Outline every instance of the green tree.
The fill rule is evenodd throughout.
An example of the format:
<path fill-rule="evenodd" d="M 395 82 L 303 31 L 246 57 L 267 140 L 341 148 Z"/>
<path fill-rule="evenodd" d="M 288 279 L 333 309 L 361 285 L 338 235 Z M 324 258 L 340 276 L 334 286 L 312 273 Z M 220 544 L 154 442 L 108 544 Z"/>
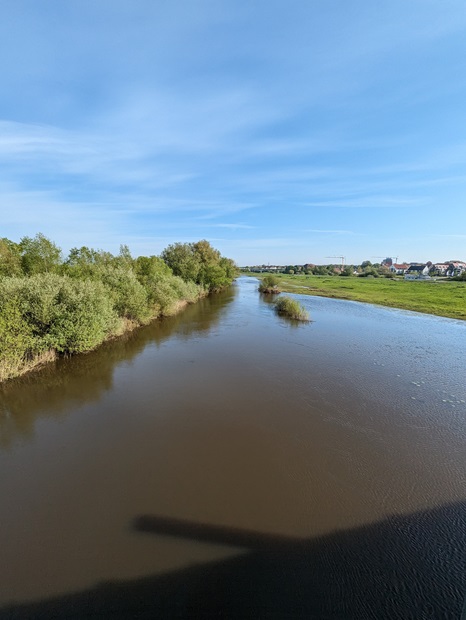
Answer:
<path fill-rule="evenodd" d="M 0 238 L 0 276 L 15 276 L 21 274 L 21 258 L 19 245 L 6 238 Z"/>
<path fill-rule="evenodd" d="M 342 270 L 340 274 L 340 276 L 343 276 L 348 277 L 353 275 L 353 270 L 354 270 L 353 266 L 347 265 Z"/>
<path fill-rule="evenodd" d="M 172 271 L 168 265 L 158 256 L 141 256 L 136 258 L 134 262 L 133 268 L 139 281 L 144 284 L 155 281 L 164 277 L 172 275 Z"/>
<path fill-rule="evenodd" d="M 21 258 L 22 269 L 25 274 L 29 275 L 46 272 L 57 272 L 62 264 L 62 253 L 59 247 L 40 232 L 33 238 L 25 236 L 20 240 L 19 247 Z"/>
<path fill-rule="evenodd" d="M 171 269 L 174 275 L 180 276 L 184 280 L 198 282 L 201 265 L 201 261 L 199 256 L 194 249 L 193 244 L 185 243 L 176 243 L 170 245 L 162 252 L 161 256 L 164 261 Z"/>

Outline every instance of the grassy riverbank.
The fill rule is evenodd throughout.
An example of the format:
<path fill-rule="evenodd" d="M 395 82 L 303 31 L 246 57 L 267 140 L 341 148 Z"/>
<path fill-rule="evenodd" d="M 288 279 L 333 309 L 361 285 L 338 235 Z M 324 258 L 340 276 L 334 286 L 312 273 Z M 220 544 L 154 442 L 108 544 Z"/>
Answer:
<path fill-rule="evenodd" d="M 466 320 L 466 283 L 445 280 L 415 281 L 408 281 L 401 279 L 343 277 L 337 276 L 332 277 L 277 274 L 277 278 L 280 291 L 357 301 L 404 309 L 457 319 Z M 261 279 L 269 274 L 248 274 Z"/>
<path fill-rule="evenodd" d="M 63 261 L 61 249 L 41 234 L 32 239 L 25 237 L 17 244 L 6 239 L 0 239 L 0 382 L 28 372 L 59 357 L 91 351 L 105 341 L 125 333 L 158 317 L 171 315 L 204 296 L 228 286 L 236 275 L 236 268 L 231 260 L 224 257 L 206 241 L 189 244 L 174 244 L 165 249 L 160 257 L 155 256 L 132 258 L 127 246 L 122 246 L 119 255 L 83 247 L 72 249 L 67 259 Z"/>

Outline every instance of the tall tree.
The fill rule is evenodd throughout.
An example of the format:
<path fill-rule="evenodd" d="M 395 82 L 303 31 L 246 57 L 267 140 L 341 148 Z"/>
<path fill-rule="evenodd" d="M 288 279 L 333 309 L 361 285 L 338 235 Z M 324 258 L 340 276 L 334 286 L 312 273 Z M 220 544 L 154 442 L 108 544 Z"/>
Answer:
<path fill-rule="evenodd" d="M 21 263 L 24 274 L 29 275 L 46 272 L 57 272 L 62 262 L 62 253 L 59 247 L 40 232 L 34 238 L 28 237 L 23 237 L 20 241 L 19 246 L 21 257 Z"/>
<path fill-rule="evenodd" d="M 183 243 L 177 243 L 169 245 L 162 253 L 161 257 L 172 270 L 174 275 L 179 276 L 186 281 L 190 281 L 198 282 L 199 274 L 201 267 L 201 261 L 199 256 L 194 249 L 193 244 Z"/>
<path fill-rule="evenodd" d="M 21 258 L 19 245 L 6 238 L 0 238 L 0 276 L 12 276 L 21 275 Z"/>

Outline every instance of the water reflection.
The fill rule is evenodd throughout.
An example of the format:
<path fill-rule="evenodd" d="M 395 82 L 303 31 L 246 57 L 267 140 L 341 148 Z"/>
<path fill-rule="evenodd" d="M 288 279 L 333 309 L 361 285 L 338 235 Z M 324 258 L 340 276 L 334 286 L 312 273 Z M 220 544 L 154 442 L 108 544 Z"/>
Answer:
<path fill-rule="evenodd" d="M 297 617 L 321 602 L 329 617 L 377 618 L 379 609 L 361 607 L 365 598 L 384 600 L 393 594 L 392 618 L 429 617 L 428 608 L 408 592 L 433 593 L 432 617 L 450 617 L 438 607 L 450 598 L 457 604 L 464 569 L 466 440 L 464 364 L 465 324 L 322 298 L 299 298 L 316 322 L 293 330 L 260 298 L 255 279 L 241 279 L 233 304 L 234 291 L 208 300 L 160 326 L 149 326 L 88 356 L 63 361 L 46 381 L 30 376 L 8 400 L 8 411 L 31 417 L 35 440 L 22 442 L 13 431 L 9 450 L 0 451 L 0 605 L 54 599 L 35 608 L 44 618 L 74 611 L 77 617 L 91 600 L 96 616 L 108 617 L 115 601 L 137 605 L 149 599 L 160 605 L 158 617 L 175 617 L 177 605 L 200 605 L 198 616 L 224 616 L 221 606 L 232 604 L 232 617 L 245 617 L 235 603 L 255 599 L 268 617 L 283 617 L 298 604 Z M 362 613 L 332 615 L 331 602 L 348 601 Z M 152 536 L 131 527 L 137 515 L 151 515 Z M 406 615 L 396 608 L 397 600 L 407 602 Z M 278 538 L 285 542 L 280 550 L 268 544 Z M 45 417 L 63 412 L 59 421 Z M 414 600 L 424 615 L 416 616 Z"/>
<path fill-rule="evenodd" d="M 0 385 L 0 450 L 10 447 L 16 438 L 29 439 L 34 436 L 34 428 L 38 417 L 56 417 L 61 415 L 71 407 L 79 407 L 89 403 L 99 401 L 103 394 L 112 389 L 115 370 L 119 365 L 130 362 L 139 355 L 149 346 L 160 347 L 163 342 L 176 335 L 177 338 L 188 339 L 194 336 L 207 336 L 219 322 L 228 305 L 233 301 L 237 288 L 233 287 L 227 291 L 202 300 L 190 306 L 177 315 L 160 320 L 104 344 L 95 351 L 85 354 L 57 361 L 46 366 L 41 370 Z"/>

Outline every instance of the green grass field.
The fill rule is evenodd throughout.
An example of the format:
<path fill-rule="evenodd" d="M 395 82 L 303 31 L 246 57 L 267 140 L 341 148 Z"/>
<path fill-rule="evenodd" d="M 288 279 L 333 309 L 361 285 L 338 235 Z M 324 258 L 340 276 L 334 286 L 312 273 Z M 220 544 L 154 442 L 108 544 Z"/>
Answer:
<path fill-rule="evenodd" d="M 457 319 L 466 320 L 466 283 L 445 280 L 415 281 L 406 281 L 402 279 L 314 276 L 278 274 L 279 287 L 282 291 L 287 292 L 351 300 L 405 309 Z M 251 274 L 246 274 L 261 278 L 268 274 Z"/>

